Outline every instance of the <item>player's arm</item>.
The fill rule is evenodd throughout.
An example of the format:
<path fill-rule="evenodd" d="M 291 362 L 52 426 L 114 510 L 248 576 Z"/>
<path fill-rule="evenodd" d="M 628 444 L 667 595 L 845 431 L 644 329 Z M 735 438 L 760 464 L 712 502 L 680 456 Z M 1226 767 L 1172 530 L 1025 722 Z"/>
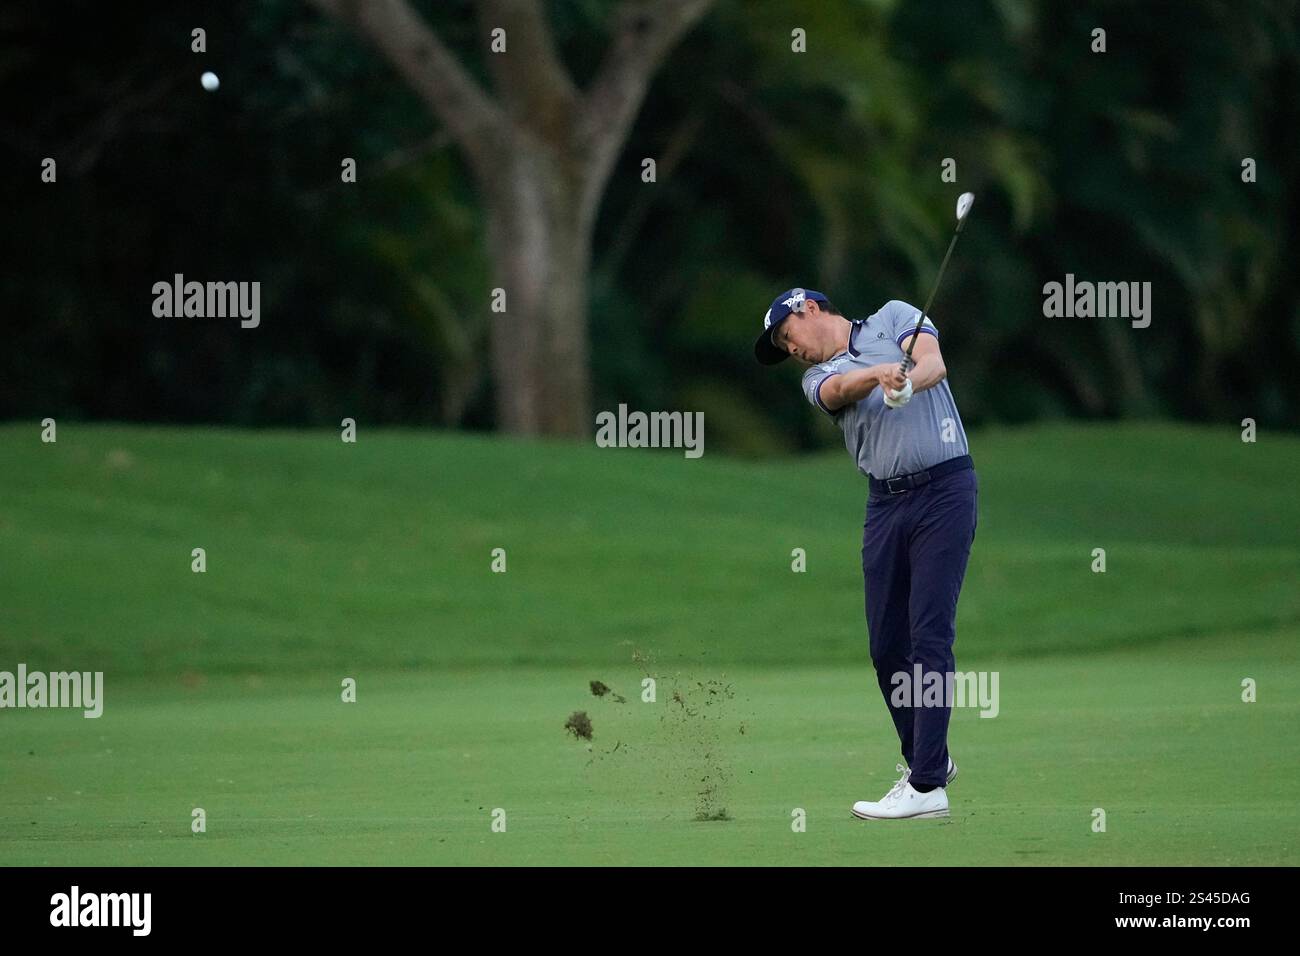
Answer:
<path fill-rule="evenodd" d="M 830 412 L 864 399 L 877 385 L 883 385 L 895 391 L 904 387 L 905 379 L 899 364 L 889 363 L 832 375 L 822 380 L 818 392 L 818 400 Z"/>
<path fill-rule="evenodd" d="M 907 378 L 911 380 L 914 394 L 933 387 L 946 379 L 946 367 L 942 357 L 938 340 L 934 335 L 922 333 L 918 335 L 912 354 L 915 365 L 907 374 Z M 904 338 L 904 348 L 909 340 Z"/>

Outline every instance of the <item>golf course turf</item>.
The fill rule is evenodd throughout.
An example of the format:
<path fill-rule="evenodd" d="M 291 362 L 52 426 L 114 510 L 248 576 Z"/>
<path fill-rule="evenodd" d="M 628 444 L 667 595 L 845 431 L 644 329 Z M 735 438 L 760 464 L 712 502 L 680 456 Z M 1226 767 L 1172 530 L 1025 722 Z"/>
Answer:
<path fill-rule="evenodd" d="M 34 422 L 0 425 L 0 671 L 103 671 L 103 717 L 86 720 L 79 710 L 0 709 L 0 855 L 7 864 L 689 864 L 990 865 L 1293 864 L 1300 862 L 1300 582 L 1300 439 L 1269 434 L 1244 444 L 1236 428 L 1097 424 L 974 431 L 970 439 L 980 482 L 979 527 L 958 617 L 957 669 L 998 673 L 997 716 L 955 709 L 949 745 L 960 768 L 947 820 L 888 823 L 853 820 L 852 801 L 878 798 L 896 779 L 897 743 L 868 662 L 859 557 L 865 488 L 843 452 L 769 462 L 444 433 L 360 430 L 355 445 L 328 431 L 289 432 L 67 424 L 45 445 Z M 576 711 L 590 716 L 590 742 L 564 730 Z M 346 678 L 356 681 L 356 703 L 341 700 Z M 192 571 L 193 549 L 204 548 L 205 573 Z M 806 553 L 806 572 L 792 572 L 795 548 Z M 203 809 L 206 832 L 191 832 L 195 808 Z M 504 549 L 506 572 L 492 572 L 496 548 Z"/>

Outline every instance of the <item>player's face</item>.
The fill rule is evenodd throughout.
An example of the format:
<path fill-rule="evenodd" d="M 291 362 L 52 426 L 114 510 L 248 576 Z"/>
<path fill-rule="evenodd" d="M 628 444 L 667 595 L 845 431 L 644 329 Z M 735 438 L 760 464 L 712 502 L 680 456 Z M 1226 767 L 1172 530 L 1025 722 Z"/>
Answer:
<path fill-rule="evenodd" d="M 773 342 L 786 351 L 793 357 L 806 364 L 814 364 L 821 359 L 816 335 L 815 324 L 807 313 L 793 313 L 780 325 L 772 336 Z"/>

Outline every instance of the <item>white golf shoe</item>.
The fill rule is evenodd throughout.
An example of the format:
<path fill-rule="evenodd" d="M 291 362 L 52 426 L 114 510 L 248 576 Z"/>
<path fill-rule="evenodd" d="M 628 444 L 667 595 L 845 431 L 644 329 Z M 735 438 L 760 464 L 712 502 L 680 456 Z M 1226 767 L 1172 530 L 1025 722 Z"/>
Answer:
<path fill-rule="evenodd" d="M 949 817 L 949 807 L 945 789 L 938 787 L 926 793 L 917 792 L 909 783 L 910 771 L 900 764 L 895 768 L 903 774 L 880 801 L 857 801 L 851 811 L 857 817 L 863 819 L 915 819 Z M 956 776 L 956 766 L 950 761 L 948 782 Z"/>

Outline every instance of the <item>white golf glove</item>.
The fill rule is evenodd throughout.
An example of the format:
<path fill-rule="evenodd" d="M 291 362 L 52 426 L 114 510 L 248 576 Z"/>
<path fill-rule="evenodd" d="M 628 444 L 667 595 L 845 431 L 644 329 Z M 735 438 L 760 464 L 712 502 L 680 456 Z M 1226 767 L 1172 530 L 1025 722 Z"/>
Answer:
<path fill-rule="evenodd" d="M 885 387 L 883 399 L 885 405 L 891 408 L 901 408 L 909 402 L 913 393 L 913 388 L 911 378 L 905 380 L 905 386 L 901 390 L 891 393 L 889 389 Z"/>

